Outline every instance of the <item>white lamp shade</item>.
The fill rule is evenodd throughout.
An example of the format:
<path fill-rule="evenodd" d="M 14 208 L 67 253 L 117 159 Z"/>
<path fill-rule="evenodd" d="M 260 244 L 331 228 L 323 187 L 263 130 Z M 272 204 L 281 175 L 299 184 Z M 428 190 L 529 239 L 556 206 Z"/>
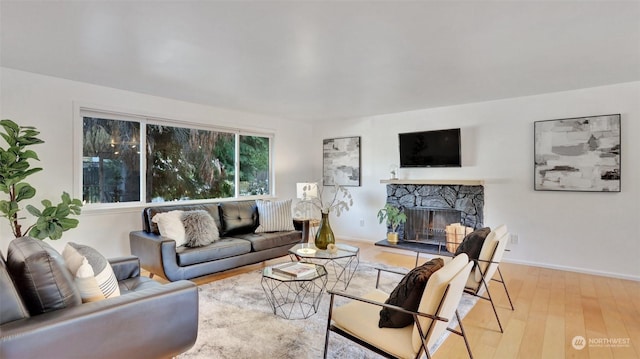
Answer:
<path fill-rule="evenodd" d="M 318 196 L 318 190 L 317 183 L 297 183 L 297 198 L 302 199 L 308 199 L 317 198 Z"/>

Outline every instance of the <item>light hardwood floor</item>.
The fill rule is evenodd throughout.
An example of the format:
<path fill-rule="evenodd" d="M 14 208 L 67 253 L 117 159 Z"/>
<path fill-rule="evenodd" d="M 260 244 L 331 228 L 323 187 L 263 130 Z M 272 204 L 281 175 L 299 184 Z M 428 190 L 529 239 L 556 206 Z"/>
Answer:
<path fill-rule="evenodd" d="M 500 333 L 490 303 L 481 299 L 463 320 L 464 325 L 475 359 L 492 358 L 506 359 L 513 358 L 589 358 L 593 359 L 610 358 L 634 359 L 640 357 L 640 282 L 513 264 L 502 262 L 501 268 L 516 311 L 511 311 L 507 298 L 501 285 L 494 281 L 490 286 L 505 333 Z M 361 260 L 382 263 L 400 267 L 413 268 L 416 256 L 386 251 L 369 243 L 340 241 L 361 247 Z M 462 337 L 451 335 L 434 355 L 433 359 L 468 358 Z M 285 257 L 196 279 L 195 283 L 199 285 L 255 270 L 288 259 Z M 578 351 L 571 345 L 575 336 L 584 336 L 586 346 Z M 621 345 L 606 344 L 606 340 L 617 340 Z"/>

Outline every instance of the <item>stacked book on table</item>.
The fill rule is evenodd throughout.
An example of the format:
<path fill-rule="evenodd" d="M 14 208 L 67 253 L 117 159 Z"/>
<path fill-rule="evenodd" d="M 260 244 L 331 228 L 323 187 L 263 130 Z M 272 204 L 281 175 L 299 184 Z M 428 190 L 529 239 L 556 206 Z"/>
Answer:
<path fill-rule="evenodd" d="M 280 274 L 296 278 L 308 276 L 316 273 L 316 265 L 308 263 L 296 262 L 292 262 L 290 263 L 286 263 L 282 265 L 274 266 L 272 269 L 273 273 Z"/>

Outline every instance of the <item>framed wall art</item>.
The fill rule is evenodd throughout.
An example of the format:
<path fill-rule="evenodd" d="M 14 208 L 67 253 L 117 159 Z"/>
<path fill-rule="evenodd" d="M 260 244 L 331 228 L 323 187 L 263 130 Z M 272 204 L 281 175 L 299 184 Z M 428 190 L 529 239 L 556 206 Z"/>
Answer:
<path fill-rule="evenodd" d="M 331 186 L 336 184 L 344 186 L 361 186 L 360 173 L 361 175 L 360 167 L 361 163 L 360 156 L 360 136 L 357 137 L 348 137 L 328 139 L 323 139 L 323 185 L 327 186 Z"/>
<path fill-rule="evenodd" d="M 538 191 L 574 191 L 597 192 L 621 192 L 621 118 L 620 114 L 607 115 L 539 121 L 534 122 L 534 189 Z"/>

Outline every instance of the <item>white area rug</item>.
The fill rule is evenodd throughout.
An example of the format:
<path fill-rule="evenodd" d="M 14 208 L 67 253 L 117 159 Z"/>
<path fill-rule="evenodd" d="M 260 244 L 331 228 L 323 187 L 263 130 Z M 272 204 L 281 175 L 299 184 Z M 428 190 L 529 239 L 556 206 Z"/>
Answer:
<path fill-rule="evenodd" d="M 324 293 L 318 312 L 307 319 L 287 320 L 273 314 L 261 285 L 261 271 L 255 271 L 204 285 L 199 287 L 199 329 L 198 338 L 193 348 L 178 357 L 189 358 L 256 359 L 262 358 L 277 359 L 309 359 L 322 358 L 324 346 L 329 304 L 329 295 Z M 379 358 L 378 355 L 351 342 L 334 333 L 330 333 L 329 358 Z M 375 287 L 376 276 L 377 272 L 373 264 L 361 262 L 346 292 L 355 295 L 362 295 Z M 390 293 L 402 277 L 389 273 L 382 275 L 380 289 Z M 478 299 L 465 294 L 458 309 L 462 318 L 466 315 Z M 433 353 L 445 338 L 444 336 L 431 350 Z M 344 298 L 336 297 L 336 304 L 344 303 Z"/>

